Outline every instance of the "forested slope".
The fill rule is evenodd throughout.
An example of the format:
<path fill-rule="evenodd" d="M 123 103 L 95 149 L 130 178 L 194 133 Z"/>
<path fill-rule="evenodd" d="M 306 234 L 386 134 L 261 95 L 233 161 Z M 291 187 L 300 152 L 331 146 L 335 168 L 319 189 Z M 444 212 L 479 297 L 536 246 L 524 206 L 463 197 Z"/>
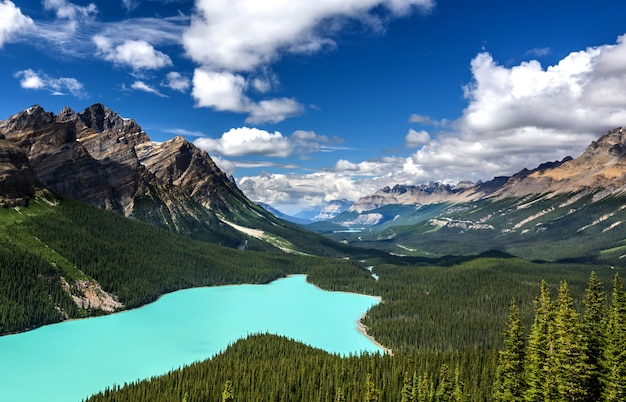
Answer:
<path fill-rule="evenodd" d="M 104 291 L 114 296 L 127 308 L 133 308 L 152 301 L 164 293 L 184 288 L 239 283 L 265 283 L 290 273 L 305 273 L 312 267 L 324 263 L 324 259 L 312 256 L 236 250 L 205 242 L 195 241 L 167 230 L 68 200 L 48 199 L 33 200 L 28 208 L 0 208 L 0 317 L 0 334 L 19 331 L 71 317 L 79 317 L 103 313 L 96 308 L 78 308 L 70 296 L 82 296 L 76 282 L 83 280 L 99 284 Z M 352 261 L 330 260 L 329 264 L 353 265 Z"/>

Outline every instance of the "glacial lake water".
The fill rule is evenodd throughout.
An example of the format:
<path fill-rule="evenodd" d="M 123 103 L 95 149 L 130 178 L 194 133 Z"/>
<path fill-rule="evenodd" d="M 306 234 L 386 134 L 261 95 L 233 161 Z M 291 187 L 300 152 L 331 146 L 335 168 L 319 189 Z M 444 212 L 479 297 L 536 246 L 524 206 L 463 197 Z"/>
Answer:
<path fill-rule="evenodd" d="M 155 302 L 141 308 L 101 317 L 70 321 L 42 327 L 25 333 L 0 337 L 0 401 L 23 402 L 65 402 L 80 401 L 106 387 L 158 375 L 187 364 L 214 356 L 239 339 L 255 333 L 269 333 L 283 335 L 331 352 L 343 354 L 381 351 L 372 341 L 358 331 L 357 320 L 371 307 L 379 302 L 377 298 L 354 294 L 324 291 L 306 282 L 305 275 L 297 275 L 275 281 L 267 285 L 239 285 L 188 289 L 165 295 Z"/>

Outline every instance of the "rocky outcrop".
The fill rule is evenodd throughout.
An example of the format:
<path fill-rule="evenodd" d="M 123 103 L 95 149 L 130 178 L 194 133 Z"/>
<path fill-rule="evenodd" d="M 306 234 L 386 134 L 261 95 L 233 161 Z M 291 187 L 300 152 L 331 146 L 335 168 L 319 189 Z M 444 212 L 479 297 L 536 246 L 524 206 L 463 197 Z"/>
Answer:
<path fill-rule="evenodd" d="M 4 207 L 21 206 L 27 205 L 29 200 L 34 196 L 35 191 L 42 186 L 38 181 L 24 152 L 11 142 L 0 136 L 0 206 Z"/>

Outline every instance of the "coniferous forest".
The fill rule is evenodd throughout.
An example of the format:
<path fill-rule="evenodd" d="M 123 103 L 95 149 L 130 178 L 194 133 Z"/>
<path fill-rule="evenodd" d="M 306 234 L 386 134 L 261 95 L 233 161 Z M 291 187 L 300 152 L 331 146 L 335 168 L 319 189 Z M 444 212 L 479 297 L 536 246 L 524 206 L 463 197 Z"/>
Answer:
<path fill-rule="evenodd" d="M 592 272 L 583 300 L 583 313 L 577 313 L 567 282 L 561 281 L 556 300 L 552 299 L 547 282 L 541 281 L 539 297 L 534 301 L 534 318 L 527 335 L 517 303 L 513 301 L 504 334 L 504 344 L 500 350 L 485 348 L 452 349 L 447 351 L 417 350 L 390 355 L 368 354 L 343 358 L 273 335 L 257 335 L 237 342 L 218 356 L 157 378 L 112 388 L 92 397 L 88 401 L 226 401 L 398 401 L 405 402 L 484 401 L 623 401 L 626 396 L 626 298 L 620 277 L 616 275 L 610 304 L 596 273 Z"/>
<path fill-rule="evenodd" d="M 213 401 L 228 400 L 249 401 L 535 401 L 624 401 L 624 315 L 625 306 L 622 284 L 612 267 L 574 263 L 529 262 L 498 251 L 469 256 L 446 256 L 435 258 L 401 257 L 361 249 L 332 258 L 298 254 L 288 255 L 258 246 L 256 251 L 243 251 L 198 241 L 110 213 L 64 200 L 52 206 L 35 202 L 26 210 L 0 210 L 0 301 L 1 333 L 17 332 L 65 319 L 105 313 L 77 307 L 61 283 L 88 278 L 96 281 L 108 292 L 115 294 L 126 309 L 149 303 L 164 293 L 182 288 L 239 283 L 265 283 L 291 273 L 306 273 L 310 282 L 326 290 L 355 292 L 380 296 L 383 302 L 369 310 L 362 321 L 376 340 L 393 351 L 393 355 L 374 354 L 340 357 L 275 335 L 259 334 L 237 342 L 216 357 L 147 381 L 111 388 L 89 399 L 95 401 Z M 613 292 L 606 292 L 601 284 L 615 283 Z M 372 278 L 370 267 L 379 279 Z M 329 249 L 324 254 L 338 253 Z"/>

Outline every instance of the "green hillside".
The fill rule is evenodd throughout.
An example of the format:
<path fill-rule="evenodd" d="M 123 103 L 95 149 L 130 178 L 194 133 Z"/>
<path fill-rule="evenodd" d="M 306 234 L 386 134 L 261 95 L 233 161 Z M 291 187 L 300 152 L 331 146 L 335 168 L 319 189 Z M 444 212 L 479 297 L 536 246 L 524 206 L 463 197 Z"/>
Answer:
<path fill-rule="evenodd" d="M 622 196 L 611 196 L 592 203 L 593 194 L 579 195 L 566 194 L 556 195 L 542 194 L 522 198 L 488 199 L 458 204 L 441 204 L 418 207 L 410 206 L 390 205 L 366 213 L 380 213 L 386 217 L 395 216 L 375 226 L 366 227 L 358 233 L 343 232 L 337 233 L 325 232 L 328 237 L 356 246 L 381 249 L 395 254 L 431 256 L 458 254 L 473 254 L 493 249 L 500 250 L 528 260 L 555 261 L 584 261 L 615 265 L 624 264 L 623 257 L 626 253 L 626 208 L 626 198 Z M 344 219 L 340 215 L 336 220 Z"/>
<path fill-rule="evenodd" d="M 170 231 L 107 211 L 86 206 L 76 202 L 48 197 L 32 201 L 29 207 L 0 208 L 0 334 L 20 331 L 64 319 L 104 313 L 99 308 L 78 308 L 70 296 L 83 296 L 78 280 L 99 284 L 104 291 L 113 295 L 128 309 L 153 301 L 162 294 L 183 288 L 240 283 L 265 283 L 290 273 L 305 273 L 312 267 L 324 263 L 325 259 L 302 254 L 296 255 L 285 254 L 272 247 L 273 252 L 247 251 L 233 249 L 210 243 L 193 240 Z M 321 255 L 336 253 L 331 242 L 311 233 L 302 235 L 299 240 L 308 244 L 307 251 L 319 250 Z M 338 259 L 329 261 L 346 265 L 354 264 L 349 261 Z"/>

